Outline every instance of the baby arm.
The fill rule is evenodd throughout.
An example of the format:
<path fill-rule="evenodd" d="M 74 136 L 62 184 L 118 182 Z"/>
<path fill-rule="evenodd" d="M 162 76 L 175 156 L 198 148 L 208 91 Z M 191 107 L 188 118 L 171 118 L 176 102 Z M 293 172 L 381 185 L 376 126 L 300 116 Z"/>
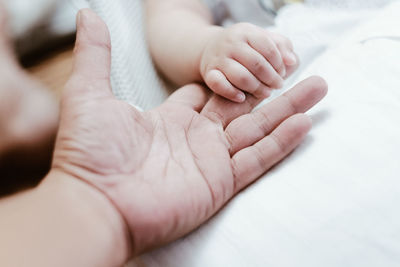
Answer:
<path fill-rule="evenodd" d="M 213 25 L 211 14 L 207 8 L 198 0 L 147 0 L 147 32 L 150 49 L 155 62 L 159 69 L 172 81 L 179 85 L 183 85 L 192 82 L 205 82 L 212 91 L 235 102 L 243 102 L 245 98 L 245 92 L 261 98 L 268 97 L 271 89 L 280 88 L 289 68 L 297 64 L 297 59 L 290 41 L 281 35 L 269 32 L 256 26 L 246 23 L 236 24 L 227 29 Z"/>

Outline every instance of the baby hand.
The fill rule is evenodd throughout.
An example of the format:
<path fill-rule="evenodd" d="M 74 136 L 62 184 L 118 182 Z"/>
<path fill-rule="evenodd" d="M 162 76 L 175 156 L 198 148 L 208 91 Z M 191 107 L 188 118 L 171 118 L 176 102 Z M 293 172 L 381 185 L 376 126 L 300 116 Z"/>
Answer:
<path fill-rule="evenodd" d="M 209 88 L 217 94 L 227 98 L 235 102 L 243 102 L 246 98 L 245 93 L 251 94 L 258 98 L 265 98 L 269 96 L 272 89 L 282 88 L 283 81 L 297 66 L 298 60 L 296 55 L 293 51 L 292 43 L 288 39 L 281 35 L 269 32 L 252 24 L 245 23 L 241 23 L 232 26 L 226 29 L 219 29 L 208 43 L 203 52 L 200 62 L 200 72 L 205 82 Z"/>

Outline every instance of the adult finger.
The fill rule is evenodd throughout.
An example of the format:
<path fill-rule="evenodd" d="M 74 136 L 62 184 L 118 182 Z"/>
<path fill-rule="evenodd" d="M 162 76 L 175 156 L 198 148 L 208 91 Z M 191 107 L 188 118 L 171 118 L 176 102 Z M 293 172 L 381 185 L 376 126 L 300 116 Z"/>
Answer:
<path fill-rule="evenodd" d="M 179 89 L 175 92 L 165 101 L 164 105 L 181 105 L 186 106 L 198 112 L 202 110 L 204 106 L 207 102 L 210 96 L 206 88 L 198 84 L 191 84 L 183 87 Z"/>
<path fill-rule="evenodd" d="M 213 95 L 207 103 L 201 112 L 201 114 L 209 119 L 214 122 L 221 125 L 224 129 L 231 121 L 244 114 L 248 113 L 258 104 L 262 101 L 262 99 L 258 99 L 253 96 L 248 94 L 246 96 L 246 100 L 242 103 L 236 103 L 218 95 Z"/>
<path fill-rule="evenodd" d="M 234 177 L 234 192 L 237 193 L 253 182 L 264 173 L 284 158 L 298 146 L 303 140 L 311 127 L 311 120 L 307 115 L 301 114 L 296 114 L 286 120 L 271 133 L 271 134 L 255 144 L 240 151 L 233 156 L 232 162 Z"/>
<path fill-rule="evenodd" d="M 296 85 L 295 87 L 251 114 L 244 115 L 233 121 L 228 125 L 225 132 L 230 145 L 230 149 L 231 155 L 235 154 L 236 152 L 257 142 L 269 134 L 280 124 L 289 117 L 297 113 L 304 113 L 320 101 L 327 94 L 327 86 L 324 80 L 319 77 L 311 77 Z"/>
<path fill-rule="evenodd" d="M 75 53 L 75 61 L 72 75 L 65 89 L 67 95 L 71 95 L 75 97 L 83 96 L 90 92 L 91 97 L 112 96 L 110 82 L 111 58 L 111 42 L 108 29 L 104 22 L 92 11 L 88 9 L 82 9 L 77 16 L 77 36 L 74 53 Z"/>

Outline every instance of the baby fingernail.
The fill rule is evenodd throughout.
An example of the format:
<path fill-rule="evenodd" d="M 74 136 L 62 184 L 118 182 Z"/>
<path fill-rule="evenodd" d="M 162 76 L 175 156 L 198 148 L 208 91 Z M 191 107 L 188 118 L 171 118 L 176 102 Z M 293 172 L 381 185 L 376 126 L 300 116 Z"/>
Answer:
<path fill-rule="evenodd" d="M 235 98 L 236 101 L 242 103 L 240 102 L 244 102 L 246 98 L 245 94 L 242 92 L 241 92 L 237 94 Z"/>

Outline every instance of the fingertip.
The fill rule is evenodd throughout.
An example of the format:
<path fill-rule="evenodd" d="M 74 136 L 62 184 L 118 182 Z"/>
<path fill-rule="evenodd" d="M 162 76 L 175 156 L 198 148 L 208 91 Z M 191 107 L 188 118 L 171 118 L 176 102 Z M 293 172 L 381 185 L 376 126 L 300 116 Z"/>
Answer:
<path fill-rule="evenodd" d="M 189 84 L 182 87 L 169 96 L 165 103 L 173 103 L 173 105 L 178 105 L 176 104 L 187 106 L 198 112 L 200 112 L 208 101 L 210 97 L 210 91 L 202 85 L 198 84 Z"/>
<path fill-rule="evenodd" d="M 87 44 L 92 44 L 104 46 L 110 49 L 110 36 L 107 25 L 105 23 L 95 12 L 90 9 L 86 8 L 80 10 L 77 15 L 76 23 L 77 25 L 77 44 L 84 42 Z"/>
<path fill-rule="evenodd" d="M 84 9 L 79 10 L 77 16 L 77 25 L 79 26 L 89 24 L 95 20 L 97 16 L 95 12 L 88 8 L 84 8 Z"/>
<path fill-rule="evenodd" d="M 83 9 L 79 10 L 76 16 L 76 26 L 79 26 L 81 24 L 81 20 Z"/>
<path fill-rule="evenodd" d="M 81 31 L 84 27 L 85 25 L 89 24 L 89 20 L 92 15 L 91 12 L 92 12 L 90 9 L 86 8 L 78 11 L 76 18 L 76 24 L 78 33 L 79 35 L 79 31 Z"/>
<path fill-rule="evenodd" d="M 328 85 L 325 79 L 320 76 L 314 75 L 315 76 L 311 76 L 309 79 L 313 80 L 313 83 L 324 91 L 327 92 L 328 90 Z"/>
<path fill-rule="evenodd" d="M 286 52 L 283 59 L 285 64 L 285 65 L 289 66 L 293 66 L 297 64 L 297 58 L 295 54 L 291 51 L 287 51 L 289 52 Z"/>
<path fill-rule="evenodd" d="M 326 81 L 326 80 L 319 76 L 311 76 L 306 80 L 310 86 L 311 87 L 316 91 L 318 92 L 317 94 L 320 99 L 324 98 L 327 95 L 328 91 L 328 85 Z"/>
<path fill-rule="evenodd" d="M 74 67 L 70 79 L 70 83 L 75 87 L 67 87 L 71 91 L 89 92 L 94 86 L 81 86 L 84 84 L 88 84 L 92 85 L 95 83 L 99 85 L 101 81 L 104 82 L 103 86 L 99 86 L 103 89 L 96 89 L 98 94 L 104 94 L 109 96 L 111 92 L 109 83 L 111 67 L 111 38 L 107 27 L 103 20 L 90 9 L 81 9 L 77 15 L 77 33 L 74 51 Z M 85 87 L 84 89 L 79 87 Z"/>
<path fill-rule="evenodd" d="M 279 75 L 283 78 L 285 77 L 287 73 L 284 57 L 280 51 L 278 49 L 279 57 L 279 63 L 272 64 L 272 62 L 269 62 L 273 67 L 277 73 Z"/>
<path fill-rule="evenodd" d="M 232 100 L 239 103 L 243 103 L 246 99 L 246 95 L 243 92 L 239 91 L 236 95 L 234 99 Z"/>
<path fill-rule="evenodd" d="M 271 88 L 275 89 L 279 89 L 283 87 L 283 82 L 284 82 L 282 77 L 278 75 L 277 74 L 277 79 L 276 77 L 275 81 L 272 82 L 270 86 L 271 86 Z"/>
<path fill-rule="evenodd" d="M 283 65 L 281 68 L 280 72 L 279 70 L 279 74 L 282 78 L 286 77 L 287 71 L 286 72 L 286 67 Z"/>
<path fill-rule="evenodd" d="M 296 63 L 293 65 L 285 65 L 287 72 L 286 76 L 283 78 L 286 79 L 294 73 L 298 68 L 300 64 L 300 60 L 298 56 L 294 53 L 294 54 L 296 58 Z"/>
<path fill-rule="evenodd" d="M 287 123 L 290 124 L 290 128 L 292 129 L 292 133 L 294 136 L 298 136 L 300 138 L 306 136 L 309 131 L 311 130 L 312 126 L 312 122 L 311 118 L 308 115 L 301 113 L 291 116 L 287 121 Z"/>
<path fill-rule="evenodd" d="M 305 114 L 302 113 L 294 115 L 295 116 L 299 117 L 298 118 L 302 123 L 304 131 L 307 132 L 312 128 L 313 123 L 311 117 Z"/>
<path fill-rule="evenodd" d="M 245 102 L 247 97 L 246 97 L 245 93 L 244 93 L 238 89 L 234 88 L 230 89 L 229 89 L 222 91 L 216 92 L 218 91 L 214 91 L 216 94 L 233 102 L 238 103 L 243 103 Z"/>

